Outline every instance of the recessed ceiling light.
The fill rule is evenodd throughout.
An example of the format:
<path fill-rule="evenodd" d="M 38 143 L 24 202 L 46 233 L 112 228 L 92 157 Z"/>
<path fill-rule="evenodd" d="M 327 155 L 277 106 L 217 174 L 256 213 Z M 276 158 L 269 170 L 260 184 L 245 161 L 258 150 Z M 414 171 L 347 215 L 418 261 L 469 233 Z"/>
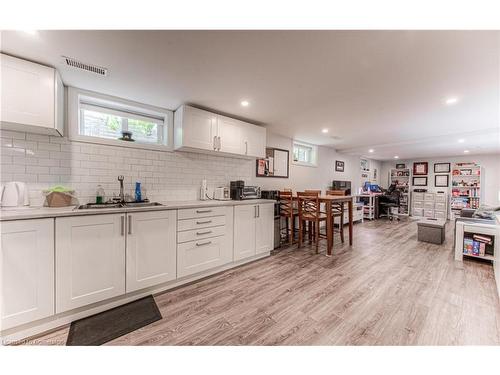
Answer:
<path fill-rule="evenodd" d="M 399 156 L 395 155 L 397 156 L 394 156 L 394 159 L 399 159 Z"/>
<path fill-rule="evenodd" d="M 458 98 L 456 97 L 450 97 L 446 99 L 445 102 L 448 105 L 452 105 L 457 103 L 458 102 Z"/>
<path fill-rule="evenodd" d="M 373 153 L 374 151 L 374 149 L 369 149 L 368 151 L 369 153 Z"/>
<path fill-rule="evenodd" d="M 241 106 L 245 107 L 249 106 L 250 103 L 246 100 L 241 101 Z"/>
<path fill-rule="evenodd" d="M 328 133 L 329 130 L 325 128 L 326 129 L 322 129 L 322 133 Z"/>
<path fill-rule="evenodd" d="M 463 139 L 459 139 L 458 142 L 459 143 L 464 143 L 465 141 L 465 139 L 461 138 Z"/>
<path fill-rule="evenodd" d="M 469 153 L 471 151 L 467 150 L 464 150 L 464 153 Z"/>

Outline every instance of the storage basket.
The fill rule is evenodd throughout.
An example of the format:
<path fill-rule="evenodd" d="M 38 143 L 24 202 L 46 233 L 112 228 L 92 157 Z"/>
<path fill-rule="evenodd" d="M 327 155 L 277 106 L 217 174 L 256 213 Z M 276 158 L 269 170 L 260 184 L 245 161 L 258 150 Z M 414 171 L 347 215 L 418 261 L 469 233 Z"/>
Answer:
<path fill-rule="evenodd" d="M 47 206 L 50 207 L 62 207 L 71 206 L 71 204 L 73 197 L 72 192 L 49 192 L 46 196 Z"/>

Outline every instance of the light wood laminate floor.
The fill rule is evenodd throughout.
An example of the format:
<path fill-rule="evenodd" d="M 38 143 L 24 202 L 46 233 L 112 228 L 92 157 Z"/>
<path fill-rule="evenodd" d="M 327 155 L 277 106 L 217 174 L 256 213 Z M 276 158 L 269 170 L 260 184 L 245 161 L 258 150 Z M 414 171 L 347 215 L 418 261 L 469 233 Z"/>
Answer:
<path fill-rule="evenodd" d="M 163 315 L 162 320 L 112 341 L 107 345 L 455 345 L 486 344 L 495 345 L 500 343 L 500 307 L 491 264 L 474 261 L 454 262 L 452 253 L 453 239 L 452 225 L 448 222 L 446 242 L 441 246 L 416 241 L 416 223 L 411 221 L 395 223 L 379 220 L 355 225 L 354 247 L 339 244 L 339 239 L 335 237 L 334 256 L 316 255 L 312 246 L 299 249 L 295 246 L 283 250 L 272 256 L 154 297 Z M 65 344 L 68 326 L 38 338 L 31 343 L 44 344 Z"/>

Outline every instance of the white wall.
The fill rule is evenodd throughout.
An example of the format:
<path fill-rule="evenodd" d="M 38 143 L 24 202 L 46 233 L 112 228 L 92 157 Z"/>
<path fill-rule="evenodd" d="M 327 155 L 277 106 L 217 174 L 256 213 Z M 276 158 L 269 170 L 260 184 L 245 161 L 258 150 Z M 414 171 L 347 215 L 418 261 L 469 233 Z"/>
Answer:
<path fill-rule="evenodd" d="M 290 163 L 289 178 L 255 177 L 255 183 L 265 189 L 277 189 L 290 188 L 294 191 L 299 191 L 307 189 L 317 189 L 326 190 L 331 184 L 332 180 L 344 180 L 351 181 L 352 185 L 352 193 L 356 193 L 360 185 L 360 160 L 359 156 L 346 155 L 336 152 L 333 148 L 318 146 L 318 167 L 312 167 L 295 165 L 291 162 L 292 152 L 292 139 L 277 135 L 268 133 L 267 138 L 267 146 L 289 150 L 290 158 Z M 371 170 L 377 167 L 377 184 L 380 180 L 381 162 L 371 160 Z M 345 167 L 344 172 L 335 172 L 335 160 L 345 161 Z"/>
<path fill-rule="evenodd" d="M 436 158 L 421 158 L 413 160 L 399 160 L 383 162 L 382 167 L 381 183 L 383 187 L 388 187 L 389 175 L 390 168 L 395 168 L 397 163 L 405 163 L 411 170 L 413 167 L 413 162 L 428 162 L 428 184 L 426 188 L 430 191 L 443 190 L 443 188 L 436 188 L 434 185 L 434 163 L 451 163 L 451 168 L 453 168 L 453 163 L 458 162 L 475 162 L 479 164 L 483 167 L 482 171 L 484 180 L 482 190 L 482 204 L 493 206 L 500 206 L 500 154 L 494 155 L 455 156 Z M 451 176 L 448 191 L 449 195 L 451 192 Z"/>

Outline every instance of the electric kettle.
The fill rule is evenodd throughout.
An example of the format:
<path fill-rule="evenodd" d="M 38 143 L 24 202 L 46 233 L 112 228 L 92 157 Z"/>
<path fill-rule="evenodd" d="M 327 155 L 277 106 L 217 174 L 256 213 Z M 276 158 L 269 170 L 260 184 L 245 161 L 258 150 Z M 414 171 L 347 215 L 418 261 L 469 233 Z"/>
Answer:
<path fill-rule="evenodd" d="M 29 199 L 27 187 L 25 183 L 21 182 L 9 182 L 2 186 L 1 191 L 1 207 L 20 207 L 29 205 Z"/>

